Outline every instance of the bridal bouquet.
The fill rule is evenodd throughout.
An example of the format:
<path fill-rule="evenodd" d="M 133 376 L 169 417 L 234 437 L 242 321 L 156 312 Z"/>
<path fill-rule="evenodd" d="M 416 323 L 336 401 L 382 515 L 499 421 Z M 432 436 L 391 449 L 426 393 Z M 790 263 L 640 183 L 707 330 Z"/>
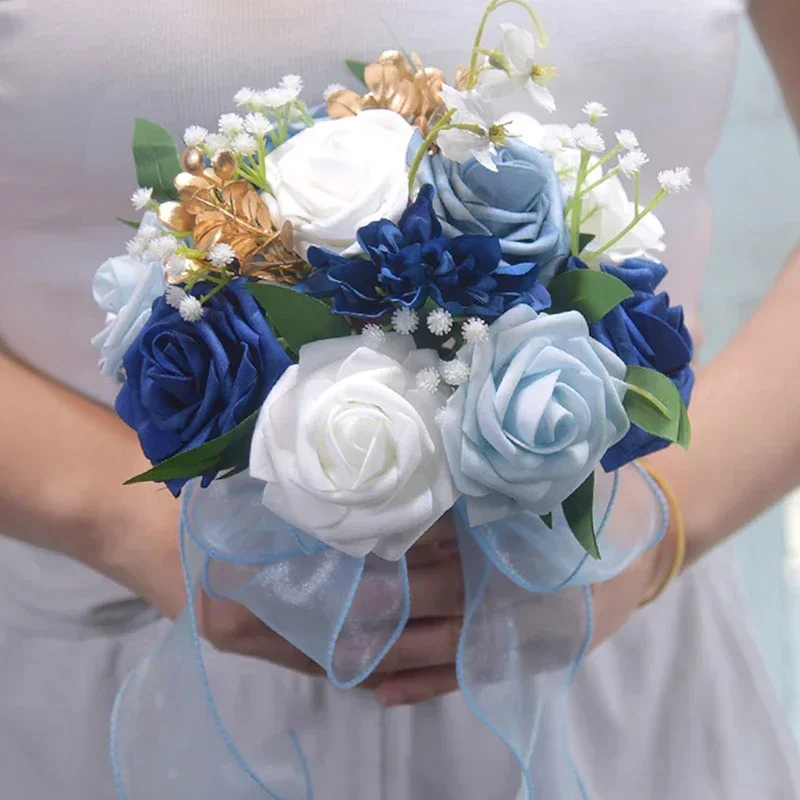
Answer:
<path fill-rule="evenodd" d="M 233 98 L 239 112 L 222 114 L 216 132 L 193 124 L 185 130 L 180 154 L 166 130 L 147 120 L 136 120 L 133 151 L 139 185 L 131 201 L 144 216 L 124 255 L 109 259 L 96 273 L 93 296 L 108 318 L 96 339 L 102 371 L 123 381 L 115 409 L 136 432 L 153 468 L 130 481 L 159 481 L 184 499 L 184 532 L 206 554 L 205 589 L 238 599 L 324 665 L 335 683 L 352 685 L 365 677 L 395 640 L 407 618 L 404 554 L 441 516 L 454 508 L 468 568 L 470 548 L 518 588 L 538 595 L 610 576 L 625 560 L 602 546 L 622 467 L 673 442 L 688 447 L 692 344 L 680 309 L 658 288 L 667 271 L 659 261 L 664 231 L 653 211 L 661 201 L 691 184 L 687 168 L 661 171 L 655 196 L 642 197 L 640 174 L 649 161 L 632 130 L 617 130 L 608 146 L 603 104 L 587 101 L 577 125 L 544 124 L 522 111 L 494 117 L 496 99 L 515 96 L 541 117 L 556 109 L 548 84 L 556 71 L 539 60 L 546 37 L 536 14 L 521 0 L 511 0 L 530 14 L 531 29 L 502 24 L 493 49 L 484 42 L 488 18 L 509 0 L 492 0 L 464 65 L 451 77 L 416 55 L 387 50 L 370 63 L 348 62 L 353 86 L 330 85 L 318 106 L 303 102 L 301 77 L 289 74 L 263 92 L 244 88 Z M 337 605 L 338 622 L 311 644 L 254 596 L 270 569 L 287 560 L 360 565 L 349 601 Z M 334 647 L 362 576 L 371 571 L 398 585 L 397 617 L 345 678 L 338 673 Z M 210 583 L 223 566 L 260 563 L 263 573 Z M 532 794 L 528 746 L 508 744 L 519 755 L 525 785 Z M 472 586 L 474 606 L 492 601 Z M 590 566 L 602 556 L 607 571 Z"/>

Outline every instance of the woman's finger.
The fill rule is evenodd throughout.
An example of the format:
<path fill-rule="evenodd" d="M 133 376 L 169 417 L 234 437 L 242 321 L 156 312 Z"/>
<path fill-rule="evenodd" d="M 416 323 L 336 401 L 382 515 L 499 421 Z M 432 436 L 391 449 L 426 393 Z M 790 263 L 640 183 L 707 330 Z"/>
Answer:
<path fill-rule="evenodd" d="M 410 568 L 429 565 L 452 558 L 458 553 L 458 542 L 451 512 L 448 512 L 437 521 L 410 549 L 406 555 L 407 563 Z"/>
<path fill-rule="evenodd" d="M 423 702 L 459 689 L 454 665 L 447 665 L 427 669 L 413 670 L 388 676 L 383 680 L 376 694 L 380 703 L 386 707 Z"/>
<path fill-rule="evenodd" d="M 463 579 L 460 558 L 446 561 L 409 570 L 409 581 L 412 619 L 454 617 L 463 614 L 464 594 Z"/>
<path fill-rule="evenodd" d="M 396 643 L 377 668 L 376 672 L 384 674 L 444 665 L 454 663 L 462 624 L 461 618 L 435 620 L 431 619 L 410 622 Z"/>

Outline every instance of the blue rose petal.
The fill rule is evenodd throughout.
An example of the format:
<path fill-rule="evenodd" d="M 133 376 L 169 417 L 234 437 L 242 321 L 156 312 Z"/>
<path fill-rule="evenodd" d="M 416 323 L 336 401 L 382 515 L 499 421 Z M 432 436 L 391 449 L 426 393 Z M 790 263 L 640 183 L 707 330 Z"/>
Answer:
<path fill-rule="evenodd" d="M 232 282 L 206 304 L 203 318 L 195 323 L 186 322 L 161 297 L 154 302 L 150 319 L 123 357 L 127 378 L 116 400 L 117 414 L 137 432 L 145 456 L 154 464 L 201 445 L 228 432 L 259 408 L 269 392 L 291 362 L 275 338 L 260 307 L 241 281 Z M 176 478 L 165 483 L 176 497 L 187 481 Z M 192 290 L 196 297 L 206 293 L 212 286 L 200 284 Z M 203 475 L 203 485 L 208 485 L 216 474 Z"/>

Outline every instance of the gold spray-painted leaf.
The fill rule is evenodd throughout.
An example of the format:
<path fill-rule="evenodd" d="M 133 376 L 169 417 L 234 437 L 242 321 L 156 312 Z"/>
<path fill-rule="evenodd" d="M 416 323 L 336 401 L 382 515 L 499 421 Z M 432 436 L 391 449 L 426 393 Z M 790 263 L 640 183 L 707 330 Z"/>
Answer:
<path fill-rule="evenodd" d="M 328 97 L 326 104 L 328 114 L 333 119 L 340 119 L 358 114 L 362 107 L 362 97 L 352 90 L 346 89 L 342 89 L 331 93 Z"/>
<path fill-rule="evenodd" d="M 175 232 L 186 232 L 190 231 L 194 228 L 195 220 L 194 215 L 187 210 L 183 204 L 172 201 L 159 204 L 158 218 L 161 223 Z"/>

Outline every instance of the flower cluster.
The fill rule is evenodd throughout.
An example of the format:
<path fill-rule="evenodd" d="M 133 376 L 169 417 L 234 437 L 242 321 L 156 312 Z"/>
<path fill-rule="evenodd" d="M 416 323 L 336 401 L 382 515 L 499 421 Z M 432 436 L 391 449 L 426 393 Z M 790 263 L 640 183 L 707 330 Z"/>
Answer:
<path fill-rule="evenodd" d="M 207 483 L 247 469 L 264 484 L 263 505 L 291 524 L 350 555 L 397 559 L 463 494 L 473 526 L 515 514 L 550 515 L 566 503 L 586 502 L 585 487 L 600 464 L 609 471 L 675 441 L 687 445 L 692 345 L 680 308 L 656 290 L 666 271 L 655 259 L 664 249 L 664 229 L 653 211 L 667 196 L 690 188 L 688 168 L 660 170 L 648 197 L 641 176 L 649 161 L 634 131 L 602 131 L 609 112 L 600 102 L 586 102 L 577 125 L 546 124 L 522 111 L 496 117 L 494 102 L 522 87 L 538 112 L 555 111 L 554 68 L 539 60 L 547 39 L 538 17 L 524 0 L 491 0 L 472 49 L 452 80 L 417 56 L 385 51 L 371 64 L 348 63 L 369 90 L 364 94 L 335 83 L 313 110 L 300 99 L 304 81 L 288 74 L 267 90 L 241 89 L 233 98 L 238 111 L 222 114 L 213 130 L 194 123 L 186 128 L 180 154 L 164 129 L 137 119 L 133 154 L 141 184 L 130 199 L 143 218 L 124 255 L 108 260 L 96 273 L 93 294 L 107 321 L 95 339 L 102 371 L 123 381 L 116 410 L 137 433 L 153 469 L 141 477 L 164 482 L 176 495 L 192 477 Z M 483 43 L 490 16 L 509 3 L 521 6 L 533 21 L 530 29 L 503 24 L 494 49 Z"/>

